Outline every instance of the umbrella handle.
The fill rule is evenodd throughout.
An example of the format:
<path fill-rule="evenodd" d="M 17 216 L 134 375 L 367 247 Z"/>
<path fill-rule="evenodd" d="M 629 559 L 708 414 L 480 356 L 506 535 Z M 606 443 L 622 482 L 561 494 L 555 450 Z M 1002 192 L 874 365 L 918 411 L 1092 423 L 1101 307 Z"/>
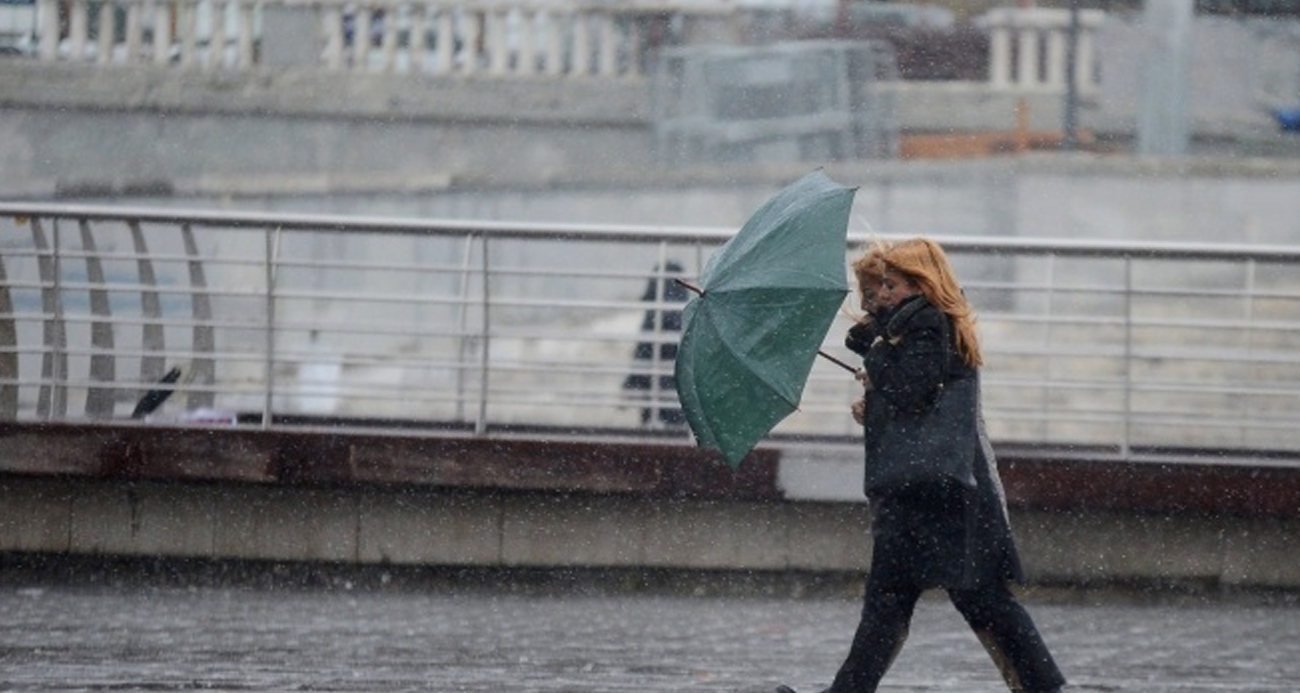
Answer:
<path fill-rule="evenodd" d="M 818 354 L 849 372 L 856 375 L 859 369 L 848 363 L 830 354 L 823 350 L 819 349 Z M 700 287 L 692 283 L 679 278 L 674 278 L 675 283 L 691 291 L 700 296 L 704 296 L 704 290 Z"/>
<path fill-rule="evenodd" d="M 856 374 L 858 373 L 859 369 L 844 361 L 830 354 L 823 350 L 819 349 L 818 351 L 818 355 L 823 357 L 851 373 Z"/>
<path fill-rule="evenodd" d="M 703 296 L 704 290 L 697 285 L 679 278 L 674 278 L 675 283 L 691 291 L 700 296 Z"/>

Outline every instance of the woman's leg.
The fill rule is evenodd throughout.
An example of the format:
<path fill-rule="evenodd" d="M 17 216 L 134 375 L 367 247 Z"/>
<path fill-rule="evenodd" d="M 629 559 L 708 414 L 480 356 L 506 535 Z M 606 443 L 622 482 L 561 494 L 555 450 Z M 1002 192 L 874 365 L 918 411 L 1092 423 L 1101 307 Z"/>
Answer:
<path fill-rule="evenodd" d="M 1018 602 L 1006 584 L 999 582 L 985 588 L 974 590 L 949 590 L 950 599 L 990 653 L 1011 690 L 1017 693 L 1050 693 L 1059 690 L 1066 682 L 1028 613 Z"/>
<path fill-rule="evenodd" d="M 854 636 L 849 654 L 836 676 L 833 684 L 827 693 L 873 693 L 906 640 L 913 611 L 922 591 L 909 586 L 881 585 L 869 578 L 865 594 L 861 619 Z"/>

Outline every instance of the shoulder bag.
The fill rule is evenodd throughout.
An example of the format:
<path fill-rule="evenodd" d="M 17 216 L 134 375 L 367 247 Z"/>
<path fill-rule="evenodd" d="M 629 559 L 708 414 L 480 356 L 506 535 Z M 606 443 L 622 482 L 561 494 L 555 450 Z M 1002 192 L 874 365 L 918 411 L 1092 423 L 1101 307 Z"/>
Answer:
<path fill-rule="evenodd" d="M 951 339 L 945 315 L 944 342 L 945 374 L 930 405 L 915 411 L 896 410 L 877 397 L 873 407 L 869 397 L 865 431 L 866 461 L 864 486 L 868 495 L 890 492 L 904 487 L 938 483 L 947 479 L 969 488 L 976 486 L 973 470 L 975 457 L 979 448 L 977 417 L 979 392 L 978 371 L 967 377 L 951 379 L 948 370 L 951 357 Z"/>

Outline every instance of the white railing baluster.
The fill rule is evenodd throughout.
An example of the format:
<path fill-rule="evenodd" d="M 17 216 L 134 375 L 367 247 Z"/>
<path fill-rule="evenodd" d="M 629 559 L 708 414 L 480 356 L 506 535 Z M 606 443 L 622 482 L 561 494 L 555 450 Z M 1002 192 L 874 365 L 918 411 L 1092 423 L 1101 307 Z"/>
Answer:
<path fill-rule="evenodd" d="M 88 9 L 86 0 L 73 0 L 69 8 L 69 35 L 68 39 L 69 53 L 69 60 L 76 62 L 84 61 L 88 35 Z"/>
<path fill-rule="evenodd" d="M 173 33 L 172 13 L 176 7 L 167 3 L 159 3 L 154 9 L 153 48 L 153 62 L 157 65 L 165 65 L 170 64 Z"/>
<path fill-rule="evenodd" d="M 436 40 L 434 70 L 435 74 L 442 75 L 450 74 L 453 70 L 455 42 L 455 19 L 454 10 L 444 6 L 437 9 L 436 28 Z"/>
<path fill-rule="evenodd" d="M 1094 33 L 1090 31 L 1080 31 L 1078 37 L 1076 56 L 1075 85 L 1080 92 L 1088 93 L 1096 91 L 1098 87 L 1094 65 L 1093 49 L 1094 43 Z"/>
<path fill-rule="evenodd" d="M 180 4 L 178 11 L 177 29 L 180 36 L 180 48 L 179 67 L 186 70 L 194 68 L 198 63 L 197 8 L 197 3 L 184 2 Z"/>
<path fill-rule="evenodd" d="M 142 7 L 139 2 L 131 2 L 127 5 L 126 14 L 125 35 L 124 39 L 122 65 L 133 65 L 139 61 L 143 42 Z"/>
<path fill-rule="evenodd" d="M 572 22 L 572 14 L 565 12 L 546 12 L 547 42 L 545 65 L 545 74 L 554 77 L 561 75 L 564 70 L 564 31 Z"/>
<path fill-rule="evenodd" d="M 427 25 L 427 13 L 431 10 L 426 6 L 418 5 L 410 8 L 411 24 L 407 50 L 408 60 L 408 71 L 415 74 L 424 72 L 425 57 L 428 49 L 426 37 Z"/>
<path fill-rule="evenodd" d="M 627 62 L 624 76 L 630 79 L 636 79 L 644 76 L 641 63 L 642 47 L 642 34 L 645 25 L 642 20 L 629 21 L 627 31 L 623 41 Z"/>
<path fill-rule="evenodd" d="M 1064 88 L 1068 45 L 1067 44 L 1067 32 L 1053 31 L 1048 34 L 1047 39 L 1046 73 L 1044 83 L 1049 89 L 1060 90 Z"/>
<path fill-rule="evenodd" d="M 237 68 L 243 71 L 251 70 L 255 66 L 254 43 L 255 45 L 253 7 L 240 0 L 234 0 L 237 25 L 237 51 L 236 64 Z"/>
<path fill-rule="evenodd" d="M 1001 26 L 994 26 L 990 32 L 990 49 L 988 81 L 992 87 L 1000 89 L 1010 88 L 1011 84 L 1011 31 L 1009 27 Z"/>
<path fill-rule="evenodd" d="M 537 57 L 535 45 L 535 38 L 537 22 L 537 14 L 529 9 L 525 9 L 520 12 L 520 24 L 521 28 L 519 50 L 516 65 L 516 73 L 525 76 L 534 76 L 537 72 Z"/>
<path fill-rule="evenodd" d="M 615 77 L 618 73 L 618 63 L 617 58 L 618 52 L 617 27 L 615 22 L 610 14 L 601 12 L 595 15 L 594 20 L 598 29 L 599 41 L 599 49 L 597 74 L 603 77 Z"/>
<path fill-rule="evenodd" d="M 494 76 L 501 76 L 508 73 L 509 53 L 507 42 L 507 17 L 505 13 L 500 11 L 493 11 L 487 14 L 486 37 L 486 44 L 488 56 L 489 73 Z"/>
<path fill-rule="evenodd" d="M 1017 35 L 1018 64 L 1015 83 L 1022 89 L 1034 87 L 1038 82 L 1039 52 L 1039 34 L 1036 26 L 1028 26 L 1019 28 Z"/>
<path fill-rule="evenodd" d="M 583 13 L 576 13 L 573 18 L 573 35 L 571 53 L 571 75 L 577 77 L 584 77 L 590 74 L 591 51 L 590 40 L 590 15 Z"/>
<path fill-rule="evenodd" d="M 322 20 L 325 43 L 322 57 L 327 71 L 338 71 L 343 68 L 344 62 L 345 43 L 343 28 L 343 15 L 342 8 L 337 5 L 327 5 L 322 14 Z"/>
<path fill-rule="evenodd" d="M 206 69 L 210 71 L 222 69 L 225 64 L 226 24 L 226 2 L 222 0 L 211 0 L 211 31 L 208 44 Z"/>
<path fill-rule="evenodd" d="M 351 70 L 357 72 L 365 72 L 369 70 L 370 40 L 370 29 L 373 18 L 373 11 L 368 5 L 357 10 L 352 27 L 352 61 Z"/>
<path fill-rule="evenodd" d="M 479 49 L 481 41 L 484 13 L 477 11 L 469 11 L 462 16 L 465 26 L 465 31 L 463 51 L 464 58 L 459 70 L 468 75 L 477 73 L 479 63 Z"/>
<path fill-rule="evenodd" d="M 38 55 L 41 61 L 53 62 L 58 59 L 59 26 L 59 13 L 57 0 L 38 0 L 37 11 L 37 17 L 40 35 L 38 42 Z"/>
<path fill-rule="evenodd" d="M 392 73 L 395 68 L 395 62 L 398 36 L 396 7 L 389 7 L 385 12 L 382 19 L 381 63 L 380 72 L 386 74 Z"/>

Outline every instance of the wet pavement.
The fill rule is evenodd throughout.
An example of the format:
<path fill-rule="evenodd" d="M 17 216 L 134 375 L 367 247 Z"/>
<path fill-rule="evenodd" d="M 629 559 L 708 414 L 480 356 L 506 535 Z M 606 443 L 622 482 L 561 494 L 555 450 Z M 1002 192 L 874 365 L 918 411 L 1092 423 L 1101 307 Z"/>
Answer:
<path fill-rule="evenodd" d="M 487 590 L 231 587 L 46 585 L 0 585 L 0 691 L 463 691 L 484 692 L 765 691 L 782 681 L 808 692 L 826 685 L 845 651 L 856 620 L 857 604 L 853 596 L 701 596 L 584 591 L 535 593 Z M 1059 591 L 1027 593 L 1024 599 L 1077 691 L 1281 693 L 1300 690 L 1300 608 L 1294 599 L 1200 598 L 1186 595 L 1164 599 L 1103 596 Z M 936 592 L 920 603 L 909 640 L 881 691 L 1005 691 L 988 657 L 941 594 Z"/>

